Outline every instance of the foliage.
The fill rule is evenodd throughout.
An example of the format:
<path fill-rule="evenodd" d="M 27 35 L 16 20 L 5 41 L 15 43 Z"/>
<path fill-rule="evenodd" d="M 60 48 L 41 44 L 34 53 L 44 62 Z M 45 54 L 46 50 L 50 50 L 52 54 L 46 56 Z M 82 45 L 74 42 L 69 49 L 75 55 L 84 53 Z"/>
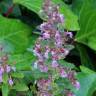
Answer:
<path fill-rule="evenodd" d="M 2 91 L 2 95 L 0 93 L 0 96 L 21 96 L 21 95 L 26 96 L 36 96 L 38 87 L 38 82 L 36 82 L 42 78 L 45 78 L 45 82 L 49 77 L 49 73 L 51 73 L 50 71 L 47 73 L 42 72 L 38 69 L 34 69 L 34 62 L 39 59 L 33 55 L 35 54 L 32 53 L 36 43 L 37 38 L 42 35 L 41 34 L 40 32 L 41 30 L 39 26 L 42 22 L 46 22 L 47 20 L 40 10 L 42 11 L 42 6 L 44 2 L 44 0 L 0 0 L 0 51 L 0 83 L 0 90 Z M 77 96 L 92 96 L 93 94 L 96 90 L 96 63 L 95 59 L 96 55 L 96 38 L 95 40 L 96 34 L 95 35 L 96 29 L 96 0 L 53 0 L 51 1 L 55 4 L 60 5 L 59 12 L 64 15 L 64 22 L 61 27 L 59 24 L 59 28 L 63 35 L 63 31 L 67 32 L 65 31 L 71 32 L 72 30 L 73 35 L 74 35 L 72 39 L 66 38 L 69 40 L 68 43 L 74 45 L 74 49 L 73 46 L 67 46 L 68 51 L 71 47 L 72 47 L 73 50 L 69 52 L 71 53 L 64 59 L 66 60 L 60 60 L 59 63 L 61 64 L 60 66 L 66 67 L 73 70 L 77 71 L 77 78 L 80 83 L 80 88 L 79 90 L 75 90 L 75 88 L 70 84 L 68 80 L 64 79 L 58 77 L 58 72 L 52 72 L 55 78 L 55 83 L 51 83 L 53 87 L 54 92 L 54 96 L 61 96 L 60 91 L 61 93 L 63 87 L 64 89 L 67 85 L 67 89 L 71 89 L 76 95 Z M 43 46 L 48 45 L 48 44 L 45 39 L 45 41 L 41 42 Z M 46 60 L 47 65 L 51 64 L 51 59 Z M 8 60 L 2 61 L 2 57 L 6 58 L 4 57 L 8 56 Z M 7 69 L 6 69 L 7 67 L 12 69 L 9 73 Z M 1 51 L 2 47 L 3 45 L 3 51 Z M 80 63 L 77 59 L 77 58 L 79 58 Z M 1 70 L 3 67 L 4 71 Z M 77 57 L 73 60 L 74 58 L 72 57 Z M 51 56 L 50 53 L 49 56 Z M 71 56 L 71 61 L 70 59 Z M 72 93 L 71 96 L 73 95 Z"/>

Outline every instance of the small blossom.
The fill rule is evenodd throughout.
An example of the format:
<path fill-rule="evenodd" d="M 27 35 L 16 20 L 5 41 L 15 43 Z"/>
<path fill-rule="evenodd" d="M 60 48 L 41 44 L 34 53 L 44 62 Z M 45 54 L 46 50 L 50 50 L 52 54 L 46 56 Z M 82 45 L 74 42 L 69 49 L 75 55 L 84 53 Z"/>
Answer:
<path fill-rule="evenodd" d="M 46 33 L 43 33 L 43 38 L 46 39 L 50 39 L 50 33 L 49 35 L 46 31 Z"/>
<path fill-rule="evenodd" d="M 13 80 L 10 78 L 8 81 L 9 85 L 12 86 L 13 84 Z"/>
<path fill-rule="evenodd" d="M 65 36 L 69 36 L 71 39 L 73 36 L 72 32 L 64 32 Z"/>
<path fill-rule="evenodd" d="M 64 23 L 64 18 L 63 14 L 61 14 L 59 15 L 61 23 Z"/>
<path fill-rule="evenodd" d="M 6 65 L 6 71 L 8 74 L 11 70 L 11 67 L 8 65 Z"/>
<path fill-rule="evenodd" d="M 55 60 L 53 60 L 52 63 L 52 67 L 55 68 L 59 66 L 58 62 Z"/>
<path fill-rule="evenodd" d="M 67 96 L 77 96 L 72 93 L 67 93 Z"/>
<path fill-rule="evenodd" d="M 44 55 L 44 57 L 48 59 L 49 56 L 48 55 L 49 52 L 47 50 Z"/>
<path fill-rule="evenodd" d="M 1 76 L 4 72 L 4 69 L 1 65 L 0 70 L 0 74 Z"/>
<path fill-rule="evenodd" d="M 74 87 L 76 87 L 77 90 L 81 89 L 80 88 L 80 83 L 76 80 L 74 84 L 73 83 Z"/>
<path fill-rule="evenodd" d="M 64 69 L 62 68 L 60 68 L 60 75 L 62 78 L 66 78 L 68 76 Z"/>
<path fill-rule="evenodd" d="M 39 68 L 41 72 L 48 72 L 48 66 L 41 64 L 43 65 L 39 65 Z"/>
<path fill-rule="evenodd" d="M 64 49 L 64 56 L 67 56 L 69 54 L 69 50 L 68 49 Z"/>

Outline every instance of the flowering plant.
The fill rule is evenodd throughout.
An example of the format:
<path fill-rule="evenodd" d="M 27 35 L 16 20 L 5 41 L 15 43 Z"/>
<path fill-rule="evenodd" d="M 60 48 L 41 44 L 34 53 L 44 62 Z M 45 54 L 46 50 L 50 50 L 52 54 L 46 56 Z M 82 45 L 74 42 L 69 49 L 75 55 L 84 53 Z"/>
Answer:
<path fill-rule="evenodd" d="M 96 51 L 95 53 L 96 47 L 96 39 L 95 41 L 96 36 L 95 31 L 96 33 L 96 0 L 0 0 L 0 96 L 96 96 L 96 64 L 95 59 Z"/>
<path fill-rule="evenodd" d="M 12 89 L 24 91 L 29 89 L 28 88 L 24 83 L 23 85 L 23 82 L 22 82 L 21 81 L 22 79 L 24 76 L 24 74 L 20 72 L 21 70 L 16 69 L 16 64 L 15 66 L 16 62 L 14 60 L 14 63 L 12 59 L 11 61 L 11 57 L 10 59 L 11 55 L 5 52 L 5 50 L 4 45 L 3 47 L 1 43 L 0 48 L 0 84 L 2 87 L 3 92 L 5 90 L 7 91 L 3 93 L 3 96 L 7 96 L 8 95 L 10 88 L 12 91 Z M 18 88 L 18 85 L 19 84 L 19 87 L 20 86 L 24 86 L 22 87 L 24 88 L 21 87 L 21 89 Z M 21 85 L 19 83 L 20 83 L 21 82 L 21 83 Z"/>
<path fill-rule="evenodd" d="M 60 82 L 60 81 L 58 83 L 58 79 L 62 78 L 61 80 L 67 80 L 67 82 L 68 82 L 78 89 L 80 88 L 80 84 L 79 83 L 76 79 L 75 77 L 76 73 L 73 69 L 69 68 L 68 67 L 63 65 L 63 62 L 60 62 L 62 60 L 68 55 L 72 47 L 72 45 L 68 41 L 73 38 L 72 32 L 67 32 L 62 29 L 62 25 L 64 22 L 64 18 L 63 14 L 60 14 L 59 11 L 59 7 L 58 5 L 54 5 L 51 1 L 52 0 L 45 0 L 45 2 L 43 6 L 43 10 L 40 11 L 43 16 L 48 20 L 46 21 L 44 21 L 43 24 L 40 25 L 41 35 L 37 40 L 33 51 L 34 55 L 37 56 L 37 60 L 34 64 L 34 68 L 37 68 L 42 72 L 48 73 L 48 79 L 42 78 L 38 81 L 37 80 L 37 85 L 38 89 L 37 96 L 56 96 L 61 95 L 68 96 L 72 96 L 74 95 L 67 86 L 64 86 L 62 89 L 58 87 L 61 87 Z M 69 47 L 70 45 L 71 47 L 71 48 Z M 62 63 L 62 65 L 60 64 Z M 58 95 L 57 93 L 58 91 Z"/>

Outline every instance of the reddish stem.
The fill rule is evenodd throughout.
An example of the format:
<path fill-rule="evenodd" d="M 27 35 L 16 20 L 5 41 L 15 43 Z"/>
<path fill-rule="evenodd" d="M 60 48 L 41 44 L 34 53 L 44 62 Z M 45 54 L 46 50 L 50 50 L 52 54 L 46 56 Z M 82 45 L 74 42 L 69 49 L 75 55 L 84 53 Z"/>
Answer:
<path fill-rule="evenodd" d="M 13 4 L 4 15 L 7 17 L 11 14 L 15 5 Z"/>

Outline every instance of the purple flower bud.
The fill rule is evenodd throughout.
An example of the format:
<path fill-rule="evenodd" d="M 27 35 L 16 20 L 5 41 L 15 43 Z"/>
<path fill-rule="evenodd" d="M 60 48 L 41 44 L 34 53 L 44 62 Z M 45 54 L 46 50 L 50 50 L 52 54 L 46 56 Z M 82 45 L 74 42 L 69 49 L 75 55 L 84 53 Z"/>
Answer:
<path fill-rule="evenodd" d="M 47 60 L 49 57 L 49 50 L 46 50 L 45 54 L 44 55 L 44 56 Z"/>
<path fill-rule="evenodd" d="M 39 96 L 54 96 L 49 93 L 50 92 L 44 91 L 40 91 L 38 95 Z"/>
<path fill-rule="evenodd" d="M 10 78 L 8 81 L 9 85 L 12 86 L 13 84 L 13 80 Z"/>
<path fill-rule="evenodd" d="M 58 63 L 56 60 L 53 60 L 52 63 L 52 67 L 54 68 L 58 67 L 59 64 Z"/>
<path fill-rule="evenodd" d="M 57 31 L 55 35 L 55 41 L 56 39 L 55 45 L 58 47 L 62 46 L 62 42 L 60 32 Z"/>
<path fill-rule="evenodd" d="M 41 72 L 48 72 L 48 66 L 44 65 L 39 65 L 39 68 Z"/>
<path fill-rule="evenodd" d="M 34 45 L 36 46 L 36 48 L 40 49 L 41 45 L 39 44 Z"/>
<path fill-rule="evenodd" d="M 45 31 L 51 29 L 51 27 L 52 27 L 50 23 L 44 23 L 40 25 L 40 27 L 41 31 Z"/>
<path fill-rule="evenodd" d="M 61 39 L 60 33 L 57 31 L 55 35 L 55 39 L 57 40 Z"/>
<path fill-rule="evenodd" d="M 8 74 L 11 70 L 11 67 L 8 65 L 6 65 L 6 71 Z"/>
<path fill-rule="evenodd" d="M 67 96 L 77 96 L 73 94 L 74 93 L 69 92 L 68 94 L 67 92 Z"/>
<path fill-rule="evenodd" d="M 50 34 L 46 33 L 43 33 L 43 38 L 46 39 L 50 39 Z"/>
<path fill-rule="evenodd" d="M 4 68 L 2 67 L 0 67 L 0 74 L 1 76 L 4 72 Z"/>
<path fill-rule="evenodd" d="M 59 15 L 61 23 L 64 23 L 64 18 L 63 14 L 61 14 Z"/>
<path fill-rule="evenodd" d="M 73 83 L 74 87 L 76 87 L 77 90 L 81 89 L 80 88 L 80 83 L 76 80 L 74 84 Z"/>
<path fill-rule="evenodd" d="M 60 75 L 62 78 L 66 78 L 68 76 L 64 69 L 62 68 L 60 68 Z"/>
<path fill-rule="evenodd" d="M 69 50 L 68 49 L 64 49 L 64 53 L 61 54 L 64 55 L 63 57 L 67 56 L 69 54 Z"/>
<path fill-rule="evenodd" d="M 44 28 L 46 25 L 46 23 L 44 23 L 40 25 L 40 29 L 43 30 L 44 30 Z"/>
<path fill-rule="evenodd" d="M 66 36 L 69 36 L 71 39 L 73 36 L 72 32 L 64 32 L 65 37 Z"/>

